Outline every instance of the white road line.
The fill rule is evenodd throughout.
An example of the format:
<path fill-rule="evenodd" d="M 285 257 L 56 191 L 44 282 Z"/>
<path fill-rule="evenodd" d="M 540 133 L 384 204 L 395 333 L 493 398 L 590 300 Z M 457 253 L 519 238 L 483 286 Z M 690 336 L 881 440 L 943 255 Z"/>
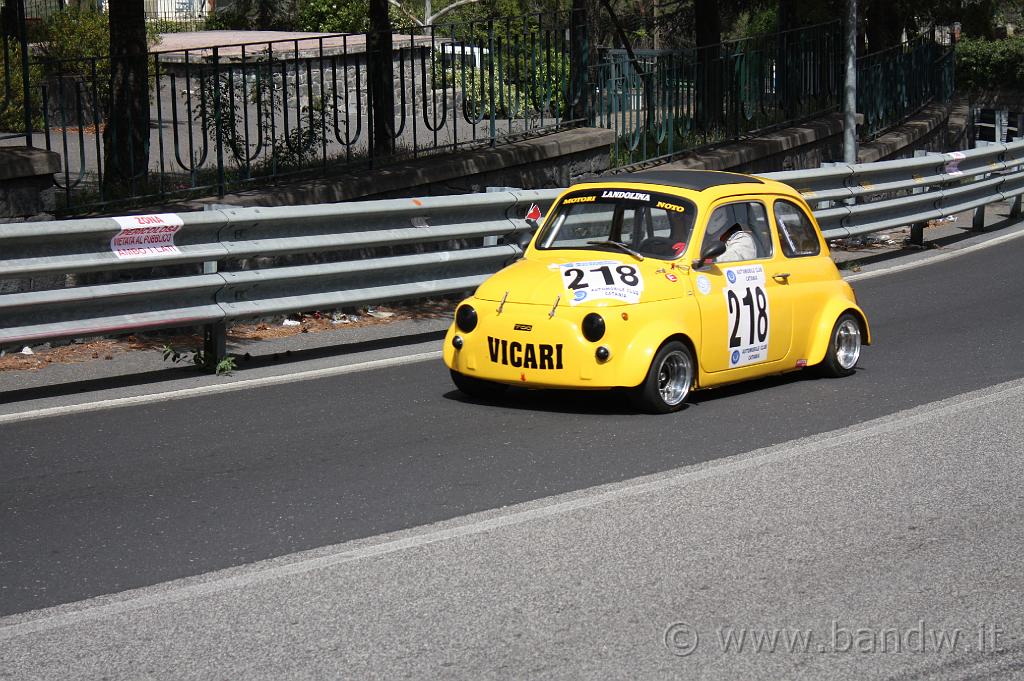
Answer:
<path fill-rule="evenodd" d="M 262 387 L 391 367 L 438 359 L 442 356 L 441 350 L 423 353 L 300 372 L 176 390 L 144 395 L 103 400 L 92 402 L 45 408 L 0 416 L 0 424 L 19 422 L 128 406 L 133 406 L 205 395 L 217 394 Z"/>
<path fill-rule="evenodd" d="M 948 260 L 959 256 L 998 245 L 1020 237 L 1024 236 L 1024 229 L 1016 232 L 995 237 L 985 241 L 960 248 L 947 251 L 910 262 L 896 265 L 882 269 L 852 274 L 844 277 L 848 282 L 853 282 L 896 273 Z"/>
<path fill-rule="evenodd" d="M 317 549 L 148 587 L 0 619 L 0 641 L 74 625 L 120 614 L 220 593 L 349 563 L 556 516 L 663 489 L 682 487 L 699 481 L 726 476 L 749 469 L 797 458 L 823 449 L 848 445 L 867 438 L 900 431 L 924 421 L 951 418 L 958 413 L 980 409 L 989 403 L 1024 396 L 1024 380 L 1017 380 L 947 399 L 843 429 L 707 463 L 561 495 L 497 510 L 479 513 L 413 530 L 385 535 L 374 545 L 362 540 Z"/>

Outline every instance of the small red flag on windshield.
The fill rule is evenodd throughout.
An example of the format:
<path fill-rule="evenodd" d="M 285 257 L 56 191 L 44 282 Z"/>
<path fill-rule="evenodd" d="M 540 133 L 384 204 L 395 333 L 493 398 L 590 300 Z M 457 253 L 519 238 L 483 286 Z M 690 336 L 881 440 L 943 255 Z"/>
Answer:
<path fill-rule="evenodd" d="M 542 215 L 540 208 L 535 204 L 531 204 L 531 205 L 527 214 L 525 217 L 526 220 L 532 220 L 536 221 L 540 219 Z"/>

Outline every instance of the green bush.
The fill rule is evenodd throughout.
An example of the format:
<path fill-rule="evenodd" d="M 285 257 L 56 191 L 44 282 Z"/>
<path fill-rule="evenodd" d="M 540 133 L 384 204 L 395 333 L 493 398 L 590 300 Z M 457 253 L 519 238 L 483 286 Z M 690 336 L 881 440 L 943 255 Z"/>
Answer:
<path fill-rule="evenodd" d="M 151 45 L 160 43 L 160 34 L 187 32 L 195 30 L 201 30 L 202 26 L 194 27 L 197 22 L 191 21 L 182 21 L 160 18 L 148 19 L 146 23 L 147 38 Z M 203 26 L 205 26 L 205 20 L 203 20 Z"/>
<path fill-rule="evenodd" d="M 0 69 L 0 93 L 5 93 L 0 99 L 0 129 L 7 131 L 24 131 L 25 121 L 25 102 L 22 78 L 21 50 L 17 42 L 10 41 L 5 59 L 10 66 L 9 79 L 7 69 Z M 40 67 L 30 64 L 29 70 L 30 74 L 29 80 L 32 85 L 29 90 L 30 103 L 33 114 L 33 128 L 40 129 L 43 125 L 41 110 L 41 90 L 37 84 L 42 81 L 42 73 Z"/>
<path fill-rule="evenodd" d="M 109 26 L 108 15 L 91 8 L 81 9 L 69 6 L 64 11 L 52 13 L 44 25 L 44 40 L 39 46 L 40 56 L 47 60 L 80 60 L 86 57 L 106 57 L 109 53 Z"/>
<path fill-rule="evenodd" d="M 1016 90 L 1024 88 L 1024 36 L 999 40 L 992 40 L 964 38 L 956 46 L 956 80 L 958 89 L 965 89 L 971 91 L 990 89 Z"/>
<path fill-rule="evenodd" d="M 565 105 L 565 91 L 568 86 L 568 55 L 555 56 L 549 67 L 540 62 L 534 66 L 531 77 L 529 64 L 516 71 L 506 66 L 504 74 L 495 67 L 493 94 L 490 84 L 490 72 L 488 67 L 479 70 L 449 63 L 445 66 L 435 57 L 432 76 L 432 85 L 435 90 L 450 90 L 452 85 L 463 93 L 464 115 L 469 119 L 489 117 L 493 113 L 496 118 L 520 118 L 537 116 L 542 112 L 547 116 L 563 116 Z"/>
<path fill-rule="evenodd" d="M 39 57 L 51 100 L 56 97 L 65 104 L 74 101 L 76 82 L 81 89 L 83 103 L 87 111 L 96 111 L 104 119 L 110 91 L 109 28 L 108 15 L 91 8 L 82 9 L 69 7 L 63 11 L 52 13 L 44 25 L 44 41 L 39 44 Z M 74 108 L 66 115 L 75 118 Z M 71 125 L 78 125 L 80 121 L 72 121 Z M 59 120 L 50 123 L 59 125 Z"/>
<path fill-rule="evenodd" d="M 203 30 L 282 30 L 288 31 L 296 29 L 294 16 L 296 0 L 221 0 L 214 11 L 205 20 Z"/>
<path fill-rule="evenodd" d="M 297 24 L 298 30 L 332 33 L 365 33 L 370 30 L 369 15 L 369 0 L 300 0 Z M 411 29 L 414 23 L 406 14 L 390 4 L 389 13 L 391 23 L 395 30 L 402 31 Z"/>

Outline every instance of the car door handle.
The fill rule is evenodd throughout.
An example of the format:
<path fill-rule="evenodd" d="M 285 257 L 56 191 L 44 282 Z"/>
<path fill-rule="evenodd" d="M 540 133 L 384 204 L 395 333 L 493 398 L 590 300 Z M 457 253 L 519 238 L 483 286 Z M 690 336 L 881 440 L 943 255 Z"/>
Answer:
<path fill-rule="evenodd" d="M 773 279 L 780 283 L 788 283 L 788 278 L 789 280 L 790 274 L 788 273 L 778 273 L 773 275 Z"/>

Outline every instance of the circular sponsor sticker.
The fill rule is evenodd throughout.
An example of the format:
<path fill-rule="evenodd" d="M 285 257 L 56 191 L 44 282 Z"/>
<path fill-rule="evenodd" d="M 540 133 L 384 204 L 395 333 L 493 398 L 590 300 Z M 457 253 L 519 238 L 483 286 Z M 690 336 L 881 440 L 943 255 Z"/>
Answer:
<path fill-rule="evenodd" d="M 725 274 L 727 274 L 727 278 L 730 284 L 732 284 L 736 282 L 736 277 L 735 273 L 731 270 L 730 270 Z"/>
<path fill-rule="evenodd" d="M 735 364 L 739 362 L 740 357 L 740 353 L 737 349 L 732 352 L 731 359 L 731 364 Z"/>
<path fill-rule="evenodd" d="M 699 275 L 696 281 L 697 287 L 700 293 L 704 295 L 708 295 L 712 291 L 712 286 L 710 280 L 704 275 Z"/>
<path fill-rule="evenodd" d="M 587 296 L 587 292 L 584 290 L 578 290 L 574 293 L 573 297 L 575 301 L 580 301 L 584 300 Z"/>

